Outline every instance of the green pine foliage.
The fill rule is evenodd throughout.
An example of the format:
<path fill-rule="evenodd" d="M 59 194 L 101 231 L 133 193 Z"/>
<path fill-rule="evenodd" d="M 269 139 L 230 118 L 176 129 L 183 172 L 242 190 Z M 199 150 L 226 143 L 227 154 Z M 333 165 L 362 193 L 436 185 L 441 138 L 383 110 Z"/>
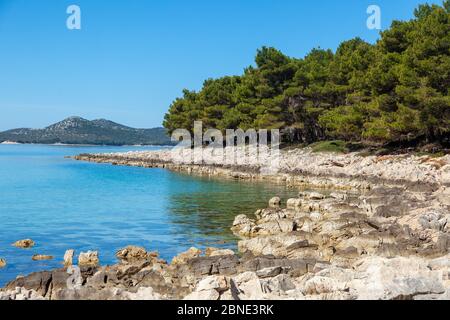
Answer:
<path fill-rule="evenodd" d="M 381 33 L 380 40 L 375 44 L 370 44 L 358 38 L 343 42 L 336 51 L 320 49 L 314 49 L 302 59 L 291 58 L 274 48 L 263 47 L 256 52 L 255 65 L 247 68 L 241 76 L 227 77 L 207 80 L 199 92 L 185 90 L 182 97 L 174 101 L 165 117 L 164 125 L 170 132 L 178 128 L 192 129 L 195 120 L 203 120 L 205 128 L 230 129 L 281 129 L 286 142 L 310 143 L 325 140 L 359 141 L 373 143 L 384 143 L 417 139 L 432 141 L 448 140 L 450 127 L 450 0 L 445 0 L 442 5 L 421 5 L 415 11 L 415 18 L 409 21 L 394 21 L 389 29 Z"/>

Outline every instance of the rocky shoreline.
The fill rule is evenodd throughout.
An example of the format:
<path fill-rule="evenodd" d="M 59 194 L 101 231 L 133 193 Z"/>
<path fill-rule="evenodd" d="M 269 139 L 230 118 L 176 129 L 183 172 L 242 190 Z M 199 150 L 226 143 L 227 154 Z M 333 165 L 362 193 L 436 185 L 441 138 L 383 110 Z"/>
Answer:
<path fill-rule="evenodd" d="M 69 264 L 60 269 L 17 278 L 0 291 L 0 299 L 47 299 L 56 300 L 79 299 L 137 300 L 150 299 L 237 300 L 256 299 L 260 300 L 281 299 L 312 300 L 395 299 L 450 299 L 450 157 L 407 156 L 362 157 L 356 154 L 344 155 L 314 154 L 306 150 L 282 151 L 281 172 L 275 175 L 263 175 L 258 167 L 229 167 L 217 165 L 194 165 L 175 163 L 169 159 L 168 151 L 99 155 L 79 155 L 77 160 L 135 166 L 164 168 L 187 173 L 239 179 L 260 180 L 317 188 L 329 188 L 332 192 L 299 192 L 298 198 L 288 199 L 271 198 L 266 208 L 258 209 L 253 216 L 238 215 L 231 229 L 241 238 L 236 252 L 211 248 L 203 252 L 194 248 L 176 257 L 169 264 L 144 248 L 128 247 L 117 252 L 118 264 L 111 266 L 98 266 L 98 253 L 85 253 L 78 258 L 79 268 L 75 268 Z"/>
<path fill-rule="evenodd" d="M 357 153 L 344 154 L 322 153 L 313 153 L 309 148 L 303 149 L 281 150 L 277 169 L 273 170 L 273 159 L 269 158 L 261 164 L 250 163 L 237 165 L 225 165 L 215 157 L 208 154 L 203 154 L 203 163 L 197 164 L 193 161 L 193 157 L 184 157 L 168 150 L 118 153 L 102 154 L 83 154 L 73 157 L 75 160 L 126 166 L 132 166 L 150 168 L 162 168 L 184 173 L 233 179 L 254 180 L 283 183 L 293 186 L 305 186 L 314 188 L 343 189 L 369 189 L 373 186 L 385 185 L 390 186 L 426 187 L 436 189 L 442 186 L 450 186 L 450 155 L 438 158 L 427 155 L 421 156 L 410 155 L 362 156 Z"/>

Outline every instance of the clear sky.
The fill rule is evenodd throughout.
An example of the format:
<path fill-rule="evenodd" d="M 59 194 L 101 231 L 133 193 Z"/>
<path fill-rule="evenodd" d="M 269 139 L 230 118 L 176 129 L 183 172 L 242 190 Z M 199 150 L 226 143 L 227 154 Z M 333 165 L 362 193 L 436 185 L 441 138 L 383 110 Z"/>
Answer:
<path fill-rule="evenodd" d="M 335 49 L 340 42 L 358 36 L 373 43 L 378 37 L 378 31 L 366 28 L 367 7 L 372 4 L 380 5 L 382 12 L 382 29 L 387 28 L 393 19 L 411 19 L 415 7 L 426 0 L 198 0 L 0 0 L 0 130 L 22 127 L 43 127 L 67 117 L 75 115 L 90 119 L 105 118 L 135 127 L 159 127 L 170 104 L 185 88 L 198 90 L 206 78 L 238 74 L 247 66 L 252 64 L 256 49 L 264 45 L 274 46 L 290 56 L 302 57 L 314 47 Z M 67 7 L 73 4 L 81 7 L 82 30 L 66 29 Z M 439 1 L 427 0 L 431 3 L 443 3 Z"/>

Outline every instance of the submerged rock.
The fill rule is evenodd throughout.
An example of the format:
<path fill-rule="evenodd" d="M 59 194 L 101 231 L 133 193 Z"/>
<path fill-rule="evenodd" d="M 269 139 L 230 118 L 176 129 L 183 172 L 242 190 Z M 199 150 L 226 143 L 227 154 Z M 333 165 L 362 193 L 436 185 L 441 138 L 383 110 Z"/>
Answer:
<path fill-rule="evenodd" d="M 2 258 L 0 258 L 0 268 L 4 268 L 7 264 L 6 260 Z"/>
<path fill-rule="evenodd" d="M 13 245 L 14 246 L 18 248 L 24 248 L 24 249 L 33 247 L 35 244 L 35 242 L 33 240 L 29 239 L 23 239 L 25 240 L 20 240 L 15 242 Z"/>

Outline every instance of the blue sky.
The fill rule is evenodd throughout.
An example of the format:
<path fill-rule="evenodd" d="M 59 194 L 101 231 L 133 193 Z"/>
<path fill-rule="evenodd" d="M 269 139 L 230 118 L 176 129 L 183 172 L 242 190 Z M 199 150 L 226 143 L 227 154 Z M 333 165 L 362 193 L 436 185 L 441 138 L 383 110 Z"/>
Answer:
<path fill-rule="evenodd" d="M 387 28 L 393 19 L 405 20 L 412 17 L 413 9 L 426 0 L 320 0 L 129 0 L 0 0 L 0 130 L 22 127 L 42 127 L 76 114 L 89 119 L 105 118 L 136 127 L 159 127 L 170 104 L 185 88 L 198 90 L 206 78 L 238 74 L 247 66 L 252 64 L 256 49 L 264 45 L 276 47 L 289 56 L 302 57 L 315 47 L 335 49 L 340 42 L 358 36 L 372 43 L 378 38 L 378 31 L 366 29 L 367 7 L 372 4 L 380 5 L 382 12 L 382 29 Z M 66 28 L 66 8 L 72 4 L 80 5 L 82 15 L 82 29 L 71 31 Z M 429 0 L 428 3 L 443 3 Z"/>

